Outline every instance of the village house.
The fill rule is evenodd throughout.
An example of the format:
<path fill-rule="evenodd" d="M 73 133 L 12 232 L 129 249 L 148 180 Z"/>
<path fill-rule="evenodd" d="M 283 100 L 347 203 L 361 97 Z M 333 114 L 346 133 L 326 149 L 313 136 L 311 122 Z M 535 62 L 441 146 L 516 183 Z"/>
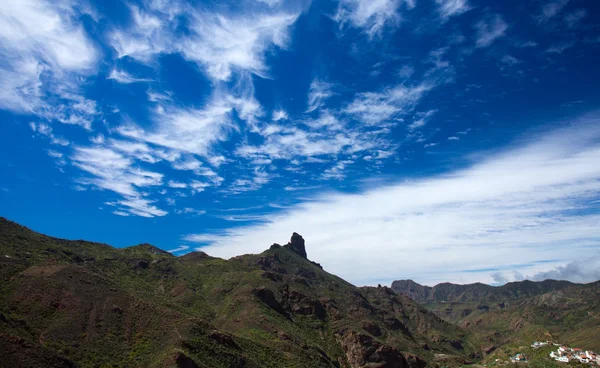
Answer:
<path fill-rule="evenodd" d="M 583 349 L 579 348 L 571 348 L 565 345 L 553 344 L 554 346 L 558 346 L 558 350 L 550 352 L 549 357 L 557 361 L 567 363 L 573 360 L 588 364 L 591 363 L 600 365 L 600 356 L 594 352 L 589 350 L 584 351 Z M 532 347 L 539 347 L 544 346 L 537 342 L 532 343 Z"/>

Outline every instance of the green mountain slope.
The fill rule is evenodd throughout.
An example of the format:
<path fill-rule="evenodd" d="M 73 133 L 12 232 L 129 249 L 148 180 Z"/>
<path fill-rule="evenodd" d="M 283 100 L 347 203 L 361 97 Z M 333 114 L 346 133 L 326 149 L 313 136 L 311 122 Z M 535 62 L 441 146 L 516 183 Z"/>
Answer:
<path fill-rule="evenodd" d="M 600 288 L 600 282 L 583 285 L 570 283 L 566 281 L 546 280 L 541 282 L 526 281 L 509 283 L 498 288 L 482 284 L 463 285 L 441 284 L 432 287 L 422 286 L 410 280 L 393 282 L 392 288 L 401 295 L 409 295 L 423 306 L 443 319 L 456 324 L 471 332 L 472 339 L 479 342 L 485 355 L 491 359 L 502 353 L 506 356 L 519 351 L 519 347 L 528 346 L 533 340 L 552 340 L 571 345 L 593 350 L 600 350 Z"/>
<path fill-rule="evenodd" d="M 456 362 L 478 357 L 479 350 L 467 331 L 441 319 L 405 296 L 398 295 L 388 288 L 358 288 L 325 271 L 317 264 L 307 259 L 303 239 L 295 233 L 285 246 L 274 245 L 259 255 L 245 255 L 226 260 L 211 257 L 199 251 L 178 258 L 148 244 L 118 250 L 103 244 L 58 239 L 39 234 L 0 217 L 0 361 L 11 367 L 103 367 L 411 367 L 436 366 L 440 357 Z"/>
<path fill-rule="evenodd" d="M 392 283 L 391 288 L 395 291 L 406 295 L 419 302 L 478 302 L 485 301 L 489 303 L 510 301 L 542 294 L 556 290 L 560 290 L 575 285 L 569 281 L 547 280 L 540 282 L 535 282 L 527 280 L 518 282 L 513 282 L 497 287 L 479 283 L 463 285 L 448 283 L 443 283 L 430 287 L 421 285 L 411 280 L 399 280 Z"/>

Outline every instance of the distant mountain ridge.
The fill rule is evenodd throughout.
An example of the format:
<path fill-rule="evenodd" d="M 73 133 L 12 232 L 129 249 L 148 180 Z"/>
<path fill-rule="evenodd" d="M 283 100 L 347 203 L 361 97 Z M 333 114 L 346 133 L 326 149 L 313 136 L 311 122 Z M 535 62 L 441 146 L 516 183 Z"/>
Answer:
<path fill-rule="evenodd" d="M 474 339 L 484 344 L 483 352 L 488 361 L 492 361 L 498 356 L 505 356 L 512 346 L 527 345 L 532 341 L 548 339 L 596 351 L 600 350 L 600 302 L 600 281 L 586 284 L 577 284 L 566 281 L 548 280 L 538 282 L 528 281 L 514 282 L 496 287 L 480 283 L 464 285 L 443 283 L 430 287 L 421 285 L 411 280 L 399 280 L 392 283 L 392 289 L 397 293 L 408 296 L 440 317 L 471 332 Z"/>
<path fill-rule="evenodd" d="M 418 302 L 488 302 L 500 302 L 530 297 L 547 293 L 553 291 L 560 290 L 577 285 L 568 281 L 552 280 L 548 280 L 537 282 L 526 280 L 517 282 L 513 282 L 500 286 L 493 286 L 481 283 L 468 284 L 464 285 L 449 283 L 441 283 L 431 287 L 422 285 L 410 280 L 398 280 L 391 283 L 391 288 L 396 292 L 405 295 Z"/>

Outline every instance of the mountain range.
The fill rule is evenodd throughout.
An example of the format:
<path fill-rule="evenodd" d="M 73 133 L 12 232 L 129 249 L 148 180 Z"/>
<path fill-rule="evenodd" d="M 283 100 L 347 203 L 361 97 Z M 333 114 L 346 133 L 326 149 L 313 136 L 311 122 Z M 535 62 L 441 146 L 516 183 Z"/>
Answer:
<path fill-rule="evenodd" d="M 600 282 L 585 284 L 577 284 L 566 281 L 548 280 L 537 282 L 527 281 L 513 282 L 497 287 L 479 283 L 466 285 L 443 283 L 430 287 L 421 285 L 411 280 L 399 280 L 392 283 L 392 289 L 397 293 L 408 296 L 443 319 L 463 328 L 470 332 L 473 340 L 483 344 L 483 354 L 487 356 L 504 347 L 525 346 L 532 341 L 547 339 L 591 350 L 600 350 L 600 302 Z"/>
<path fill-rule="evenodd" d="M 486 364 L 519 351 L 534 340 L 549 339 L 600 351 L 600 282 L 583 285 L 551 280 L 540 282 L 523 281 L 496 287 L 482 284 L 460 285 L 445 283 L 430 288 L 409 280 L 395 281 L 391 287 L 357 287 L 330 273 L 309 259 L 304 239 L 295 232 L 287 244 L 266 246 L 263 253 L 242 255 L 226 260 L 197 251 L 178 257 L 149 244 L 121 248 L 80 240 L 65 240 L 44 235 L 0 217 L 0 367 L 278 367 L 400 368 L 456 367 L 472 364 Z"/>
<path fill-rule="evenodd" d="M 261 254 L 246 254 L 226 260 L 212 257 L 202 252 L 192 252 L 179 258 L 147 243 L 119 249 L 99 243 L 58 239 L 37 233 L 8 220 L 0 218 L 0 360 L 5 367 L 346 367 L 397 367 L 452 366 L 480 359 L 480 348 L 467 330 L 442 319 L 406 296 L 398 294 L 388 287 L 357 287 L 327 272 L 318 264 L 308 259 L 304 239 L 296 233 L 286 245 L 273 244 Z"/>

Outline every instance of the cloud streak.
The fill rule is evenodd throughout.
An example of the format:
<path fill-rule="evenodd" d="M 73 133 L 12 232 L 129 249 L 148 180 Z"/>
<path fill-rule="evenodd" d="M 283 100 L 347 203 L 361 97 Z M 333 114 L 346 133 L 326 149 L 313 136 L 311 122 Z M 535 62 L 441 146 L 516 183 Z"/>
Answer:
<path fill-rule="evenodd" d="M 595 211 L 599 203 L 594 201 L 600 190 L 600 149 L 597 145 L 600 135 L 600 116 L 596 113 L 568 123 L 569 128 L 560 129 L 539 137 L 534 137 L 476 163 L 469 168 L 429 178 L 380 187 L 357 194 L 326 193 L 270 217 L 263 223 L 231 229 L 224 234 L 189 235 L 185 238 L 191 241 L 200 239 L 211 244 L 202 249 L 212 255 L 225 257 L 264 250 L 272 241 L 284 241 L 293 230 L 305 235 L 310 257 L 320 262 L 330 271 L 359 284 L 370 284 L 408 277 L 427 283 L 446 282 L 494 281 L 489 275 L 470 273 L 466 276 L 463 271 L 474 268 L 485 269 L 527 264 L 533 265 L 523 271 L 531 274 L 543 271 L 544 263 L 534 263 L 543 259 L 563 259 L 585 253 L 587 248 L 597 246 L 599 218 Z M 563 251 L 569 248 L 569 256 Z"/>

